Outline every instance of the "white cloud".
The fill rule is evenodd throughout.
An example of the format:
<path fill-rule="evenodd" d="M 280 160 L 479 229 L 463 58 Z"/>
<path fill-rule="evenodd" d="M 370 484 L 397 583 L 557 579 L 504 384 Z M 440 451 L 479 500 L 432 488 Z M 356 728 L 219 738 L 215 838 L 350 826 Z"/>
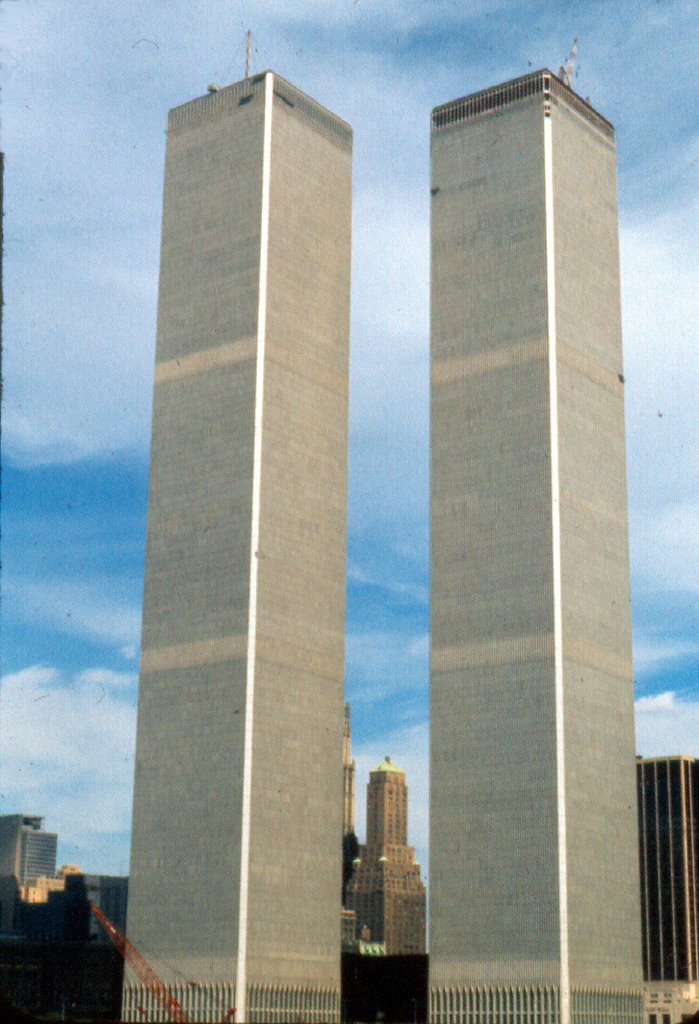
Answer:
<path fill-rule="evenodd" d="M 676 708 L 675 695 L 673 691 L 666 691 L 666 692 L 650 696 L 640 697 L 635 703 L 635 710 L 637 714 L 642 713 L 648 713 L 670 711 Z"/>
<path fill-rule="evenodd" d="M 127 854 L 124 837 L 130 830 L 131 802 L 135 740 L 135 676 L 100 668 L 89 669 L 70 676 L 53 667 L 33 666 L 3 677 L 0 716 L 3 740 L 0 767 L 0 790 L 5 813 L 15 812 L 44 814 L 46 828 L 58 833 L 59 843 L 82 852 L 84 870 L 107 873 L 122 870 Z"/>
<path fill-rule="evenodd" d="M 682 754 L 699 757 L 699 700 L 679 700 L 675 691 L 667 691 L 658 695 L 642 697 L 637 700 L 635 705 L 636 717 L 636 750 L 642 756 L 666 756 L 676 754 Z"/>

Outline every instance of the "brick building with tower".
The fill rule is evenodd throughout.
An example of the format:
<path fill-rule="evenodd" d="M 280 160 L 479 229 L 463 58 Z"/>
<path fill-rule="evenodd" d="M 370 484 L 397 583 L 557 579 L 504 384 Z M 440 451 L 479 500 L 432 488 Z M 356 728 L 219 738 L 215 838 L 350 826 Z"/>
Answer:
<path fill-rule="evenodd" d="M 420 873 L 420 865 L 414 860 L 414 849 L 407 844 L 408 791 L 404 772 L 387 757 L 371 771 L 367 791 L 367 842 L 360 849 L 349 891 L 349 904 L 356 911 L 358 929 L 370 928 L 372 941 L 384 943 L 387 955 L 425 953 L 426 892 Z"/>

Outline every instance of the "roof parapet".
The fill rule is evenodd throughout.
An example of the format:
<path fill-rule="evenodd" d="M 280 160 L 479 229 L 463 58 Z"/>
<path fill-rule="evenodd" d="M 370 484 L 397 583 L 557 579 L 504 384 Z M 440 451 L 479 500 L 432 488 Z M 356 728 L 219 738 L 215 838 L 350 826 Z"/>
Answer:
<path fill-rule="evenodd" d="M 487 115 L 536 95 L 542 95 L 545 105 L 553 97 L 560 99 L 610 139 L 614 139 L 614 127 L 606 119 L 548 69 L 544 68 L 524 76 L 466 96 L 435 107 L 431 115 L 431 125 L 433 133 L 466 120 Z"/>
<path fill-rule="evenodd" d="M 217 87 L 203 95 L 171 109 L 168 113 L 167 128 L 171 130 L 221 114 L 249 101 L 257 94 L 263 95 L 264 81 L 268 74 L 273 74 L 274 94 L 283 100 L 288 106 L 298 108 L 310 119 L 344 142 L 351 142 L 352 130 L 349 124 L 272 71 L 265 71 L 227 86 Z"/>

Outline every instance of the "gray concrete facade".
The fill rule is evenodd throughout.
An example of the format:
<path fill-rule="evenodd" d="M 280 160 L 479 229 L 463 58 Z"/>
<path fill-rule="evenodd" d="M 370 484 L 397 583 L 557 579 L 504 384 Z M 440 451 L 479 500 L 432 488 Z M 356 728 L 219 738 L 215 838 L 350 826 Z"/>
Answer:
<path fill-rule="evenodd" d="M 614 133 L 611 125 L 548 71 L 541 71 L 435 109 L 432 116 L 431 453 L 431 758 L 430 955 L 432 1020 L 439 1021 L 582 1024 L 641 1021 L 641 981 L 628 548 Z"/>
<path fill-rule="evenodd" d="M 172 109 L 168 117 L 129 901 L 127 933 L 194 1020 L 218 1020 L 235 1004 L 238 1020 L 338 1019 L 340 924 L 336 904 L 341 876 L 343 711 L 350 240 L 351 128 L 270 71 Z M 139 1019 L 138 1005 L 157 1013 L 157 1006 L 129 972 L 124 991 L 125 1018 Z"/>

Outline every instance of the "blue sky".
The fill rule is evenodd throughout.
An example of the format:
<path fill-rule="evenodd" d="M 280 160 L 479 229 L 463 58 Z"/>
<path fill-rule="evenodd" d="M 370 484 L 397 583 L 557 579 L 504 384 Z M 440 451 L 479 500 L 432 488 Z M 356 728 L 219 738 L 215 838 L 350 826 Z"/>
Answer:
<path fill-rule="evenodd" d="M 694 0 L 627 0 L 623 3 L 495 0 L 346 0 L 111 3 L 7 0 L 0 9 L 3 54 L 2 147 L 6 153 L 2 544 L 2 810 L 42 814 L 59 836 L 59 858 L 95 871 L 127 873 L 165 124 L 168 108 L 243 76 L 245 29 L 253 30 L 252 71 L 271 67 L 348 120 L 355 127 L 346 693 L 352 703 L 360 833 L 367 770 L 387 752 L 408 771 L 412 836 L 422 863 L 427 863 L 427 800 L 429 111 L 433 105 L 546 65 L 557 69 L 576 34 L 580 38 L 575 88 L 617 126 L 638 752 L 699 754 L 699 361 L 696 239 L 699 227 L 699 4 Z"/>

